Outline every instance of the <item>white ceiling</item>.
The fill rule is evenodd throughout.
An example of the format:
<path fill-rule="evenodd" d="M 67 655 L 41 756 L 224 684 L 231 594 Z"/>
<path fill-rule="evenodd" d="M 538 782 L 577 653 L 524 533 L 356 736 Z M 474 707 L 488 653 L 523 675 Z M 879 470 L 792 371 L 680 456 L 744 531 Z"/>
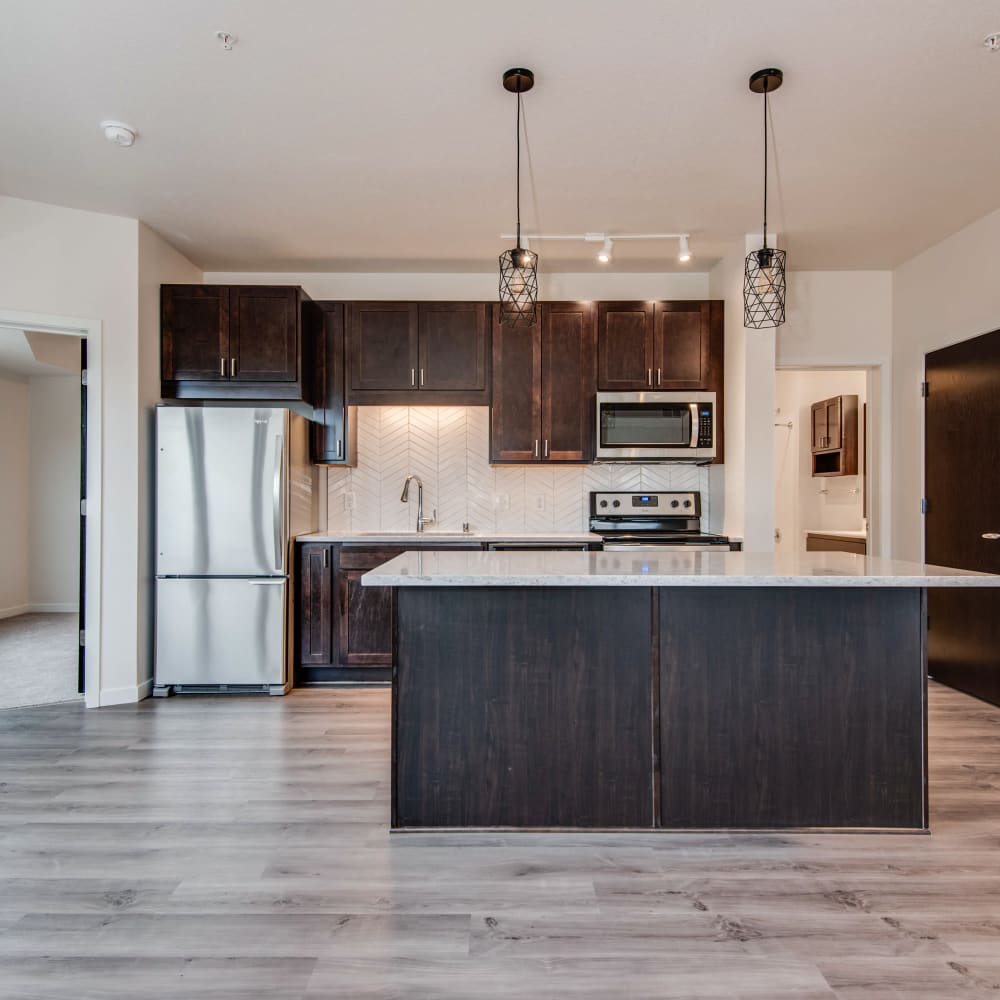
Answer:
<path fill-rule="evenodd" d="M 1000 28 L 997 0 L 686 0 L 546 0 L 517 4 L 460 0 L 297 0 L 291 4 L 264 0 L 5 0 L 0 47 L 0 191 L 9 195 L 142 218 L 205 270 L 491 270 L 513 224 L 514 97 L 501 89 L 501 71 L 514 64 L 534 68 L 537 87 L 524 99 L 531 174 L 522 206 L 525 226 L 551 232 L 691 231 L 694 261 L 680 265 L 674 244 L 617 245 L 615 269 L 702 269 L 761 225 L 761 100 L 746 89 L 750 72 L 771 64 L 785 70 L 785 86 L 771 99 L 777 157 L 770 222 L 784 234 L 791 268 L 883 268 L 895 265 L 1000 205 L 1000 141 L 995 110 L 1000 89 L 1000 56 L 981 47 L 982 36 Z M 540 244 L 543 268 L 552 270 L 593 268 L 593 244 Z M 96 127 L 106 117 L 136 125 L 141 137 L 131 150 L 112 147 Z M 239 36 L 233 52 L 224 51 L 213 35 L 220 28 Z"/>

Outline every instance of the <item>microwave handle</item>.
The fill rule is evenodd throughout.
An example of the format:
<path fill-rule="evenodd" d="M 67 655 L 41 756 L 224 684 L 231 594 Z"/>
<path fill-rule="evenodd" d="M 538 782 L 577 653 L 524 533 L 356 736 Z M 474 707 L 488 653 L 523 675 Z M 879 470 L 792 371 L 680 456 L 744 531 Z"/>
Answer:
<path fill-rule="evenodd" d="M 695 403 L 690 403 L 689 407 L 691 414 L 691 433 L 689 445 L 690 449 L 696 449 L 698 445 L 699 428 L 698 415 L 699 404 Z"/>

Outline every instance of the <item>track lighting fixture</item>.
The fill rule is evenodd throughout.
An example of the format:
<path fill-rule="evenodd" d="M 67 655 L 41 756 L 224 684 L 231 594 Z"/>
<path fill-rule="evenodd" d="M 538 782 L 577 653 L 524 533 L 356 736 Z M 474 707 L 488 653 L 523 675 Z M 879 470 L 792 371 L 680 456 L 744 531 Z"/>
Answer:
<path fill-rule="evenodd" d="M 678 260 L 682 262 L 688 262 L 692 256 L 689 242 L 690 234 L 686 233 L 619 233 L 612 235 L 599 232 L 588 232 L 580 234 L 545 234 L 539 233 L 531 234 L 530 239 L 556 241 L 581 241 L 603 244 L 595 257 L 600 264 L 607 264 L 612 261 L 615 241 L 679 240 Z M 530 238 L 516 233 L 502 233 L 500 239 L 518 239 L 519 247 L 528 248 Z"/>
<path fill-rule="evenodd" d="M 596 256 L 599 263 L 606 264 L 611 262 L 613 255 L 613 242 L 611 237 L 605 236 L 601 249 Z"/>
<path fill-rule="evenodd" d="M 690 249 L 688 237 L 689 236 L 683 235 L 679 237 L 679 245 L 678 260 L 681 262 L 686 262 L 690 261 L 692 255 Z"/>

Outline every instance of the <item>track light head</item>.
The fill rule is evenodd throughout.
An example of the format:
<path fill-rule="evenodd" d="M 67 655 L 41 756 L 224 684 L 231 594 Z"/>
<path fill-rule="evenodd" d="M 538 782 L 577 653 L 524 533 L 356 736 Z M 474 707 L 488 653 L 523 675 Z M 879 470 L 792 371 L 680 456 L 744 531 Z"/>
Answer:
<path fill-rule="evenodd" d="M 692 256 L 689 244 L 688 236 L 683 235 L 679 237 L 679 247 L 678 258 L 680 262 L 686 262 L 690 260 Z"/>
<path fill-rule="evenodd" d="M 611 262 L 613 255 L 613 242 L 611 237 L 605 236 L 601 249 L 596 256 L 599 263 L 606 264 Z"/>

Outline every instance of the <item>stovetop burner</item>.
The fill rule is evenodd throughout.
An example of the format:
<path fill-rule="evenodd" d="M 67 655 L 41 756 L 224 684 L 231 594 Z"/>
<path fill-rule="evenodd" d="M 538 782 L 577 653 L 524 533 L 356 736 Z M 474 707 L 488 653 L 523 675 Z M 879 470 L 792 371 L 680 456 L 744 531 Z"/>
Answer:
<path fill-rule="evenodd" d="M 594 491 L 590 495 L 590 530 L 602 536 L 604 540 L 615 544 L 689 546 L 729 546 L 729 539 L 724 536 L 701 532 L 701 501 L 699 492 L 656 491 L 635 493 Z"/>

